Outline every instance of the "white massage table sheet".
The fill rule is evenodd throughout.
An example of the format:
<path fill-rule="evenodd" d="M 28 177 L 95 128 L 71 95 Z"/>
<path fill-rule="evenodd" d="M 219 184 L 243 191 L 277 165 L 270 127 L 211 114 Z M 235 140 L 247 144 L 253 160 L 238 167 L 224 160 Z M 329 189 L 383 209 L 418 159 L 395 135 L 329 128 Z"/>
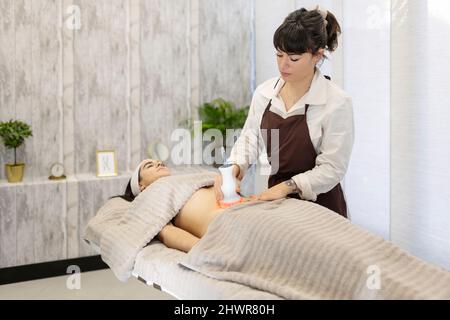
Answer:
<path fill-rule="evenodd" d="M 160 286 L 162 291 L 166 292 L 179 299 L 186 300 L 244 300 L 249 299 L 272 300 L 282 299 L 275 295 L 236 283 L 226 281 L 222 281 L 207 277 L 199 273 L 184 267 L 178 263 L 183 257 L 185 253 L 178 250 L 170 249 L 160 242 L 156 240 L 142 250 L 138 255 L 132 275 L 145 281 L 147 284 Z"/>

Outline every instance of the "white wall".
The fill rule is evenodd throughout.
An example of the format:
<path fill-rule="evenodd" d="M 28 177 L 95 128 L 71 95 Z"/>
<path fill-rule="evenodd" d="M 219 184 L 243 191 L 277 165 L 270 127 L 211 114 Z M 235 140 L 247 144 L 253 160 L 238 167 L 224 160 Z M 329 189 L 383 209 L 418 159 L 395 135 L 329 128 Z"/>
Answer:
<path fill-rule="evenodd" d="M 390 218 L 390 22 L 390 0 L 369 0 L 347 1 L 343 0 L 343 7 L 344 65 L 344 89 L 352 96 L 354 105 L 355 133 L 355 143 L 349 168 L 345 181 L 345 189 L 348 203 L 353 222 L 389 240 Z"/>
<path fill-rule="evenodd" d="M 448 40 L 450 36 L 450 19 L 448 15 L 450 4 L 447 0 L 394 0 L 392 10 L 395 18 L 392 22 L 392 168 L 391 182 L 392 186 L 391 198 L 392 206 L 391 215 L 392 219 L 391 236 L 394 243 L 422 258 L 450 269 L 450 127 L 450 97 L 448 93 L 448 74 L 450 63 L 446 55 L 450 47 Z"/>
<path fill-rule="evenodd" d="M 279 76 L 279 74 L 276 63 L 276 52 L 273 46 L 273 36 L 276 30 L 290 12 L 295 9 L 295 0 L 282 0 L 278 1 L 264 0 L 257 0 L 255 3 L 255 37 L 256 41 L 255 45 L 256 49 L 256 80 L 257 86 L 268 79 Z"/>

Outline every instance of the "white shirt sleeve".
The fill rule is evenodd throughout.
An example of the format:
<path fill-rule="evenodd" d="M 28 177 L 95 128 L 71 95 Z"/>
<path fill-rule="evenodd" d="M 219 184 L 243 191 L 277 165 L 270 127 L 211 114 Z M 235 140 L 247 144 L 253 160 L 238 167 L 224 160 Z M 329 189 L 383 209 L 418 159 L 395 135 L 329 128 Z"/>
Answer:
<path fill-rule="evenodd" d="M 240 165 L 241 177 L 243 177 L 248 170 L 249 166 L 256 163 L 259 155 L 259 150 L 261 145 L 260 136 L 260 120 L 262 116 L 263 97 L 259 94 L 258 89 L 254 93 L 247 118 L 244 127 L 231 152 L 228 162 L 230 163 Z"/>
<path fill-rule="evenodd" d="M 354 125 L 352 101 L 350 97 L 345 97 L 343 102 L 336 104 L 324 117 L 322 124 L 322 142 L 319 149 L 319 153 L 316 159 L 316 167 L 307 172 L 294 176 L 293 179 L 300 190 L 300 195 L 303 200 L 316 201 L 319 194 L 326 193 L 331 190 L 342 181 L 347 171 L 354 142 Z"/>

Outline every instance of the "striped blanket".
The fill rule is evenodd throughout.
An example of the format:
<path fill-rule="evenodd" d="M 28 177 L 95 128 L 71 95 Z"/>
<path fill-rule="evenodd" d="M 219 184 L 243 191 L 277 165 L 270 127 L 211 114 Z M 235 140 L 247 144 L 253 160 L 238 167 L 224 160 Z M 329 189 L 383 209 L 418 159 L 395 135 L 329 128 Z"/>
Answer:
<path fill-rule="evenodd" d="M 135 198 L 127 210 L 121 213 L 116 211 L 114 217 L 103 214 L 97 216 L 89 222 L 85 232 L 86 236 L 91 236 L 88 240 L 94 238 L 100 239 L 100 247 L 102 258 L 109 266 L 119 280 L 126 281 L 131 275 L 137 255 L 178 213 L 184 205 L 197 190 L 214 184 L 215 173 L 204 171 L 204 173 L 177 175 L 161 178 L 154 182 Z M 100 236 L 92 237 L 100 232 Z"/>
<path fill-rule="evenodd" d="M 425 262 L 411 255 L 382 238 L 368 232 L 329 210 L 313 203 L 291 199 L 285 199 L 272 202 L 251 202 L 232 207 L 216 218 L 210 225 L 206 234 L 181 261 L 182 265 L 210 277 L 220 280 L 232 281 L 266 291 L 288 299 L 342 299 L 346 300 L 385 299 L 450 299 L 450 272 Z"/>

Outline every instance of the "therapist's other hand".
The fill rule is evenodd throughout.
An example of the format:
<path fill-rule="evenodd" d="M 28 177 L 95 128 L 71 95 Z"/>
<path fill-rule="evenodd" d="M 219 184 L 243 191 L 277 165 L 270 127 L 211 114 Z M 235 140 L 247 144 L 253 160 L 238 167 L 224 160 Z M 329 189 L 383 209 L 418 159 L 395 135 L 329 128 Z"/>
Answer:
<path fill-rule="evenodd" d="M 273 201 L 282 199 L 287 197 L 292 192 L 291 188 L 284 183 L 281 183 L 269 189 L 262 193 L 257 196 L 258 200 L 265 201 Z"/>
<path fill-rule="evenodd" d="M 214 188 L 216 199 L 218 202 L 222 200 L 223 200 L 223 194 L 221 190 L 222 182 L 222 175 L 218 174 L 215 179 Z M 237 165 L 233 165 L 233 176 L 236 177 L 236 192 L 240 194 L 240 183 L 242 178 L 240 175 L 240 167 Z"/>

